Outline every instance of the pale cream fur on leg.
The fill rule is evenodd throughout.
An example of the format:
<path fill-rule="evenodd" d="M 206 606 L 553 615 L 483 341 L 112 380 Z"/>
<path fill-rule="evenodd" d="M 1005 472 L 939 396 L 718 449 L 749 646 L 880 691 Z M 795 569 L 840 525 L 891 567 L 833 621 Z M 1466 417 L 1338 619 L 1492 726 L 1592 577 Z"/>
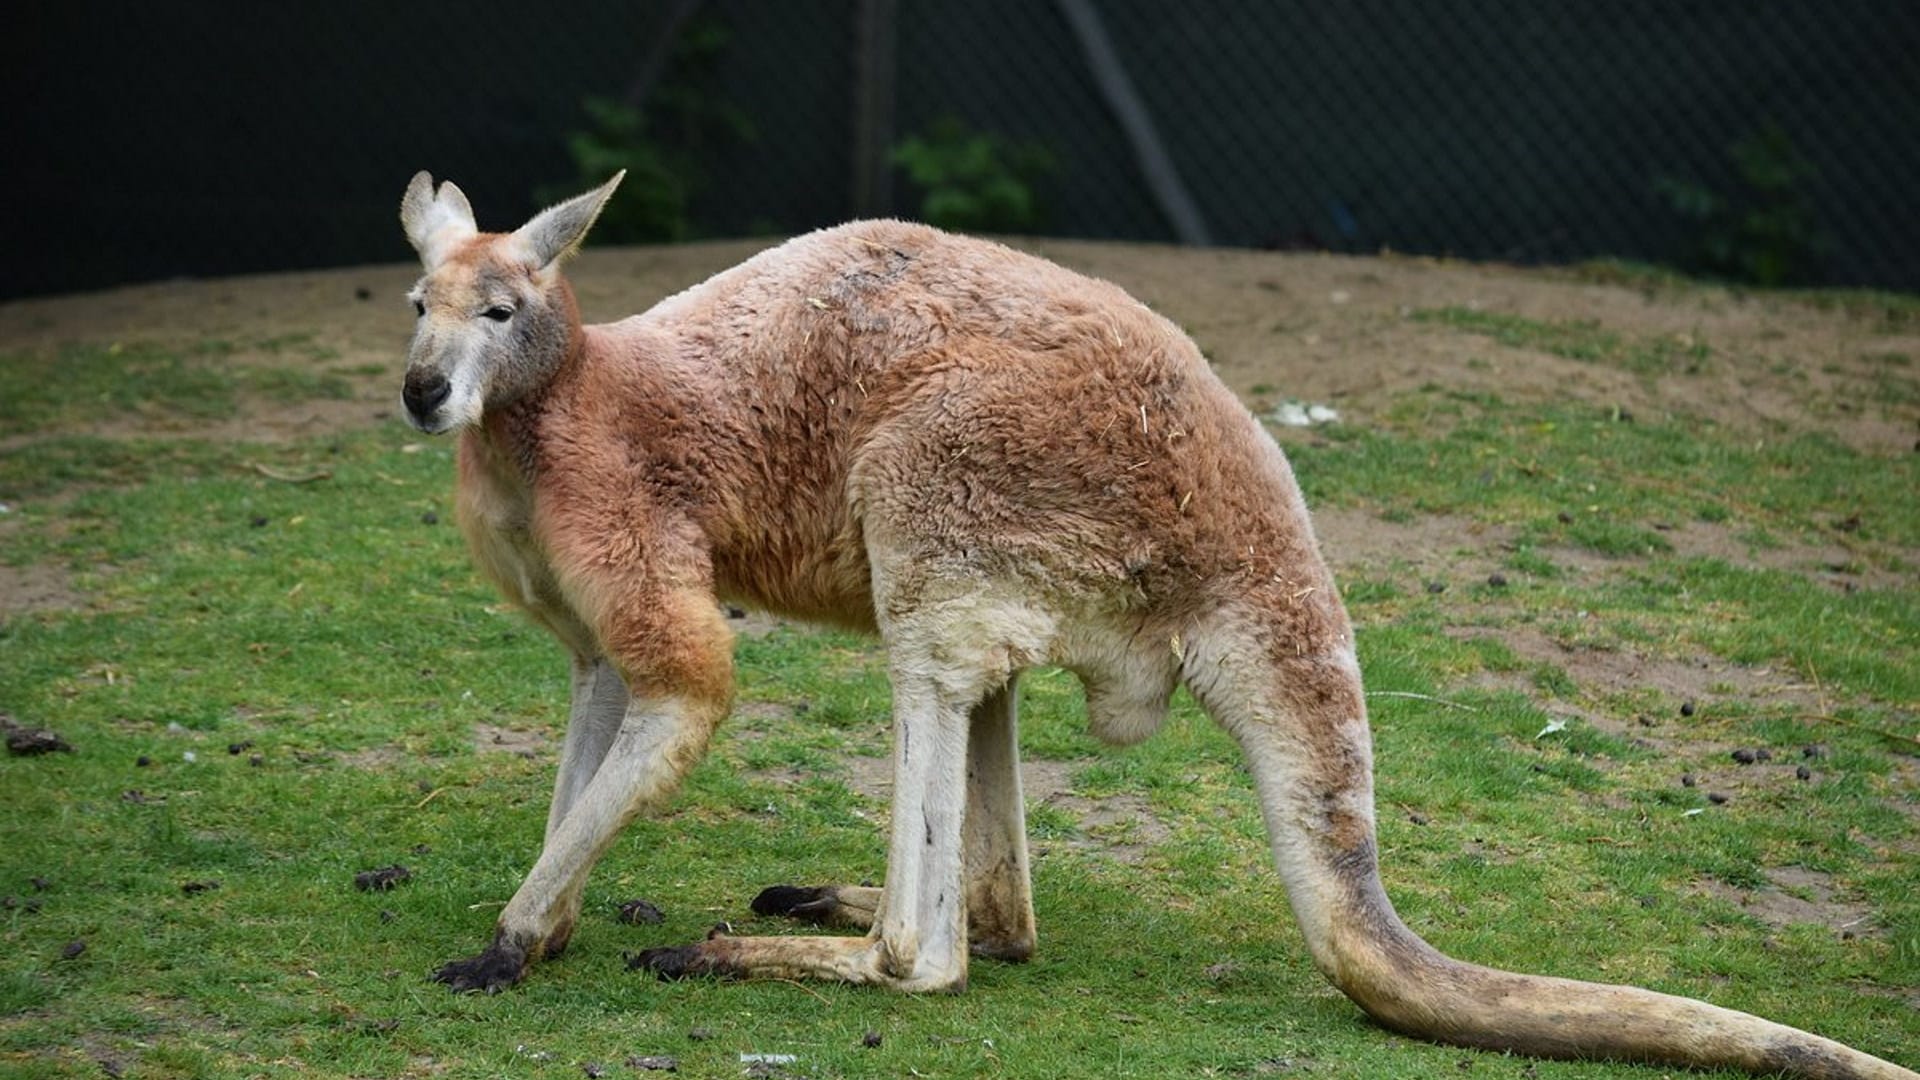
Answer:
<path fill-rule="evenodd" d="M 1006 686 L 992 692 L 971 710 L 967 750 L 967 803 L 963 839 L 969 951 L 974 955 L 1015 962 L 1030 958 L 1037 944 L 1025 826 L 1025 809 L 1018 766 L 1017 675 Z M 864 930 L 871 928 L 884 899 L 882 888 L 856 885 L 832 885 L 813 887 L 776 886 L 763 891 L 752 904 L 756 914 L 784 916 L 818 924 Z"/>
<path fill-rule="evenodd" d="M 570 717 L 563 745 L 546 830 L 548 842 L 597 771 L 621 727 L 628 703 L 627 689 L 618 674 L 604 658 L 587 660 L 574 658 Z"/>

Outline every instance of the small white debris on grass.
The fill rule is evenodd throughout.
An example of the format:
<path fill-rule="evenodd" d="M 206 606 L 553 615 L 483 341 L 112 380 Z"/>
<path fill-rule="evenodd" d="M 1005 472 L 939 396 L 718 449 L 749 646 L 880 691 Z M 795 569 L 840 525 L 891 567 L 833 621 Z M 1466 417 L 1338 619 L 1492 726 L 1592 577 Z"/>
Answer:
<path fill-rule="evenodd" d="M 197 757 L 194 751 L 185 751 L 182 755 L 183 761 L 190 763 L 197 762 Z"/>
<path fill-rule="evenodd" d="M 1338 412 L 1332 408 L 1322 404 L 1301 402 L 1296 400 L 1289 400 L 1280 404 L 1267 414 L 1267 419 L 1282 426 L 1293 427 L 1306 427 L 1337 422 L 1339 418 Z"/>
<path fill-rule="evenodd" d="M 777 1053 L 740 1053 L 740 1064 L 747 1065 L 759 1064 L 770 1065 L 790 1065 L 798 1062 L 797 1055 Z"/>
<path fill-rule="evenodd" d="M 1554 717 L 1549 719 L 1546 725 L 1534 736 L 1536 740 L 1551 734 L 1560 732 L 1566 729 L 1568 725 L 1564 718 Z"/>

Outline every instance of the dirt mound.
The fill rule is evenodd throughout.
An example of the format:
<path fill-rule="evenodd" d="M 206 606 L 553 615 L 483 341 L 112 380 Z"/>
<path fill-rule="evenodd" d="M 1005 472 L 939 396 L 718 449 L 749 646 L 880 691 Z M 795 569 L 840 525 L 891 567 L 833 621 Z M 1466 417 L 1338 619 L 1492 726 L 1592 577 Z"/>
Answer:
<path fill-rule="evenodd" d="M 1429 385 L 1497 395 L 1509 401 L 1575 401 L 1652 416 L 1678 414 L 1761 433 L 1819 430 L 1860 448 L 1910 453 L 1920 432 L 1920 323 L 1908 307 L 1764 296 L 1646 279 L 1629 284 L 1599 283 L 1574 274 L 1392 257 L 1362 258 L 1033 239 L 1018 246 L 1125 287 L 1190 332 L 1229 384 L 1256 404 L 1293 399 L 1333 404 L 1349 422 L 1367 423 L 1399 393 Z M 322 366 L 352 381 L 351 397 L 281 407 L 260 401 L 212 433 L 213 437 L 299 438 L 337 427 L 395 421 L 392 415 L 412 314 L 402 295 L 418 273 L 410 263 L 385 266 L 156 284 L 0 305 L 0 354 L 119 343 L 194 346 L 220 341 L 233 362 Z M 586 318 L 606 322 L 638 311 L 766 247 L 763 241 L 723 241 L 667 247 L 591 250 L 569 270 Z M 1567 348 L 1584 334 L 1610 344 Z"/>

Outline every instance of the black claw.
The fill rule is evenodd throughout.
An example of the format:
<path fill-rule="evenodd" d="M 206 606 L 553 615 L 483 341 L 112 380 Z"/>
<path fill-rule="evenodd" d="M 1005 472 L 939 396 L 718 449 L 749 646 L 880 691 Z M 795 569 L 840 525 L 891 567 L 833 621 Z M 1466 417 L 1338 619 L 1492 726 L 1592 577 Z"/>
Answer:
<path fill-rule="evenodd" d="M 673 980 L 714 973 L 713 966 L 698 945 L 647 949 L 627 956 L 628 970 L 650 970 L 663 980 Z"/>
<path fill-rule="evenodd" d="M 756 915 L 786 917 L 809 922 L 822 922 L 831 915 L 835 906 L 834 890 L 830 887 L 802 887 L 779 885 L 764 889 L 752 902 L 751 909 Z"/>
<path fill-rule="evenodd" d="M 526 966 L 526 951 L 497 940 L 476 957 L 449 962 L 431 974 L 432 980 L 446 985 L 456 993 L 484 992 L 491 994 L 511 988 L 523 978 Z"/>

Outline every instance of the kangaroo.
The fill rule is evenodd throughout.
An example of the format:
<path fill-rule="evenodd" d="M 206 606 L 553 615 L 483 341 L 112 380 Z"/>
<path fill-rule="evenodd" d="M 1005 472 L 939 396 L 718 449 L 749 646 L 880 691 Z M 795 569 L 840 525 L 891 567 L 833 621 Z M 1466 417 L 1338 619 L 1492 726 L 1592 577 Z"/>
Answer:
<path fill-rule="evenodd" d="M 666 803 L 729 709 L 733 678 L 724 600 L 878 634 L 888 652 L 894 782 L 884 886 L 774 886 L 752 901 L 755 912 L 866 930 L 865 935 L 731 936 L 641 952 L 631 964 L 664 977 L 817 978 L 921 992 L 964 990 L 970 955 L 1023 961 L 1037 944 L 1017 752 L 1017 681 L 1024 668 L 1057 664 L 1083 681 L 1091 731 L 1121 745 L 1152 735 L 1180 684 L 1237 740 L 1253 775 L 1275 862 L 1317 968 L 1382 1026 L 1427 1040 L 1541 1056 L 1631 1059 L 1813 1077 L 1916 1078 L 1913 1072 L 1791 1027 L 1677 996 L 1482 968 L 1444 956 L 1403 925 L 1383 891 L 1377 863 L 1369 728 L 1352 630 L 1287 460 L 1179 329 L 1116 287 L 991 243 L 897 221 L 859 222 L 798 237 L 622 322 L 583 326 L 562 267 L 622 178 L 541 212 L 512 233 L 481 233 L 462 191 L 420 172 L 405 191 L 400 220 L 426 271 L 409 295 L 418 314 L 401 395 L 408 420 L 423 433 L 458 432 L 458 516 L 480 570 L 571 653 L 572 703 L 542 850 L 480 954 L 446 964 L 432 977 L 458 991 L 501 991 L 569 943 L 590 869 L 629 820 Z"/>

